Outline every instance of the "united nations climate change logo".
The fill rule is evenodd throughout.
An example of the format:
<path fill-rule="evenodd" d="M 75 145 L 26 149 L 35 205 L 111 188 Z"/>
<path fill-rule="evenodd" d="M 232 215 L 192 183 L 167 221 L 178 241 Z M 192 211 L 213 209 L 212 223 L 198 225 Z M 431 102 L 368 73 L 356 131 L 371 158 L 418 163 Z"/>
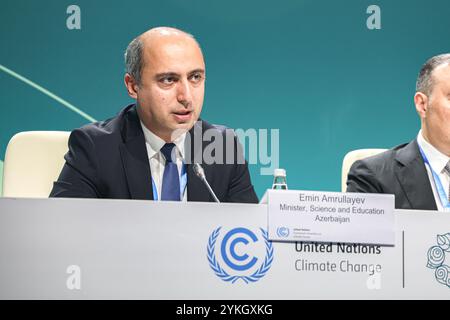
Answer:
<path fill-rule="evenodd" d="M 290 232 L 289 233 L 289 228 L 285 227 L 279 227 L 278 226 L 276 234 L 277 232 L 277 234 L 280 238 L 284 238 L 288 237 Z"/>
<path fill-rule="evenodd" d="M 221 238 L 221 231 L 222 227 L 218 227 L 211 234 L 208 240 L 207 249 L 207 258 L 210 266 L 216 275 L 224 281 L 234 283 L 239 280 L 243 281 L 247 284 L 255 282 L 264 277 L 270 268 L 273 260 L 273 245 L 268 239 L 268 233 L 264 229 L 260 228 L 260 237 L 250 230 L 242 227 L 236 228 L 229 231 Z M 249 255 L 250 251 L 252 256 Z"/>
<path fill-rule="evenodd" d="M 443 235 L 437 235 L 437 245 L 431 247 L 428 251 L 428 258 L 427 267 L 435 270 L 435 276 L 437 281 L 442 284 L 450 288 L 450 280 L 449 276 L 450 272 L 450 265 L 444 264 L 446 256 L 446 252 L 449 253 L 450 251 L 450 233 L 447 233 Z"/>

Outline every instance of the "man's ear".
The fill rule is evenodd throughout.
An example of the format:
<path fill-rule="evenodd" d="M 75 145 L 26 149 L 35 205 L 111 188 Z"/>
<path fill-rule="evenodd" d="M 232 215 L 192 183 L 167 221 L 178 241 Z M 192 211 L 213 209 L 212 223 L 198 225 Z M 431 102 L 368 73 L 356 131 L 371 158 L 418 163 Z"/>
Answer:
<path fill-rule="evenodd" d="M 134 78 L 128 73 L 126 73 L 124 77 L 124 82 L 127 89 L 127 91 L 130 97 L 134 99 L 137 99 L 138 86 Z"/>
<path fill-rule="evenodd" d="M 428 105 L 428 96 L 421 92 L 416 92 L 416 94 L 414 96 L 414 101 L 416 108 L 416 110 L 419 115 L 421 119 L 425 118 L 426 116 Z"/>

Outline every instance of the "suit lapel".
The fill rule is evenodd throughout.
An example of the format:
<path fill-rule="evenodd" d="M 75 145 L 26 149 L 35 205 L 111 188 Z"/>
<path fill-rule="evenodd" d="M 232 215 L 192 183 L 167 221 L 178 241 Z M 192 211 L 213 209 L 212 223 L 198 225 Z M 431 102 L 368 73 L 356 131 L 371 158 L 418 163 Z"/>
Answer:
<path fill-rule="evenodd" d="M 125 115 L 121 130 L 123 142 L 119 147 L 122 161 L 130 193 L 132 199 L 142 199 L 153 200 L 153 196 L 151 172 L 146 147 L 144 135 L 142 131 L 136 109 L 133 108 Z"/>
<path fill-rule="evenodd" d="M 212 202 L 212 200 L 208 190 L 199 177 L 196 176 L 193 170 L 192 165 L 187 165 L 187 180 L 188 178 L 187 197 L 188 201 Z M 208 176 L 207 172 L 207 168 L 204 167 L 205 175 Z"/>
<path fill-rule="evenodd" d="M 399 151 L 396 156 L 396 160 L 399 164 L 395 171 L 396 176 L 404 192 L 406 197 L 410 203 L 412 208 L 433 210 L 437 210 L 435 200 L 428 175 L 416 141 L 415 140 L 411 142 L 404 148 Z"/>
<path fill-rule="evenodd" d="M 187 197 L 188 201 L 196 201 L 207 202 L 213 200 L 208 190 L 199 177 L 197 177 L 193 170 L 193 163 L 202 163 L 203 152 L 204 148 L 203 133 L 202 121 L 200 119 L 187 134 L 185 142 L 185 158 L 187 170 Z M 206 177 L 208 179 L 210 167 L 203 165 Z"/>

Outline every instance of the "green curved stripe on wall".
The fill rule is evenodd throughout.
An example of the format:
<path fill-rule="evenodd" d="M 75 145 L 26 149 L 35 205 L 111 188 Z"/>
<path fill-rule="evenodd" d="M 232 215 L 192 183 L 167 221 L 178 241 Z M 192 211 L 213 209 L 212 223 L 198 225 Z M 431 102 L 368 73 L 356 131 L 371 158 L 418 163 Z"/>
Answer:
<path fill-rule="evenodd" d="M 51 98 L 55 100 L 70 110 L 78 114 L 89 121 L 96 122 L 96 120 L 92 117 L 75 106 L 68 102 L 46 89 L 30 80 L 8 68 L 0 64 L 0 70 L 23 82 L 32 87 Z"/>

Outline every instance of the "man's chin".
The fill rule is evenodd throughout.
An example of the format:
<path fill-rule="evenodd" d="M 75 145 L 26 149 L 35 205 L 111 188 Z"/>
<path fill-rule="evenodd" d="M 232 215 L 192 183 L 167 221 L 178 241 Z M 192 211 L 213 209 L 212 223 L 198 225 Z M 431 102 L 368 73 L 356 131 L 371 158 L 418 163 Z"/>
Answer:
<path fill-rule="evenodd" d="M 194 124 L 193 122 L 188 122 L 190 123 L 180 123 L 172 127 L 172 137 L 177 137 L 187 132 L 192 128 Z"/>

